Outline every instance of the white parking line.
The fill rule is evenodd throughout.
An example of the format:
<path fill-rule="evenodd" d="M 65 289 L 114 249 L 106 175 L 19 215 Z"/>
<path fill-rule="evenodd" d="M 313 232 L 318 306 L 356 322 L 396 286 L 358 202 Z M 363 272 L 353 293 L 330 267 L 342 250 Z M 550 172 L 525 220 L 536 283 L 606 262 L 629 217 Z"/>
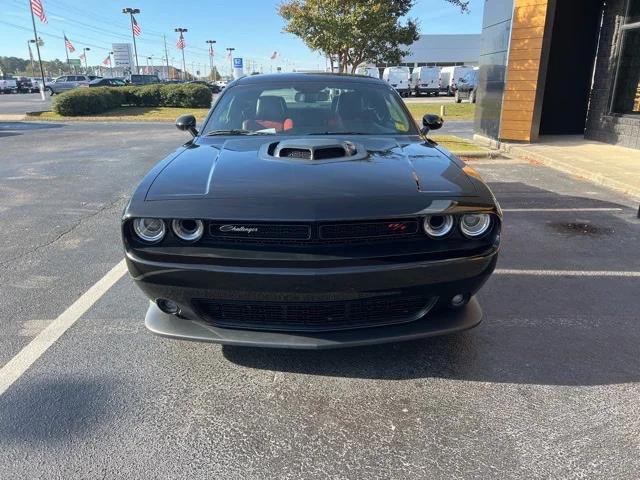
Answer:
<path fill-rule="evenodd" d="M 621 208 L 503 208 L 502 211 L 505 212 L 618 212 L 624 210 Z"/>
<path fill-rule="evenodd" d="M 126 273 L 126 264 L 123 259 L 115 266 L 42 331 L 12 359 L 0 369 L 0 397 L 37 359 L 57 340 L 97 301 Z"/>
<path fill-rule="evenodd" d="M 591 271 L 569 270 L 549 270 L 517 269 L 496 269 L 493 273 L 500 275 L 518 275 L 541 276 L 554 276 L 559 277 L 563 276 L 580 277 L 623 277 L 640 278 L 640 271 Z"/>

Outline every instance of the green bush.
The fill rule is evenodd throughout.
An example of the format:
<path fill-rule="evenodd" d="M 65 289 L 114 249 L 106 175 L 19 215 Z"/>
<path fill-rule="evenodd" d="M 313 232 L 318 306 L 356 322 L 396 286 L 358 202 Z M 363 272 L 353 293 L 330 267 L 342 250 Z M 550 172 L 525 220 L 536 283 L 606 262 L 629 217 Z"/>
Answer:
<path fill-rule="evenodd" d="M 173 107 L 187 107 L 191 108 L 202 107 L 209 107 L 211 104 L 212 96 L 211 92 L 206 86 L 197 84 L 175 84 L 171 85 L 163 85 L 161 89 L 161 105 Z"/>
<path fill-rule="evenodd" d="M 212 94 L 206 86 L 197 84 L 154 84 L 143 86 L 129 86 L 113 88 L 108 87 L 86 88 L 78 88 L 54 97 L 52 107 L 55 112 L 63 116 L 77 116 L 97 114 L 123 106 L 151 107 L 168 106 L 166 107 L 207 108 L 211 106 Z"/>
<path fill-rule="evenodd" d="M 52 102 L 52 107 L 55 112 L 63 116 L 78 116 L 95 114 L 104 112 L 121 106 L 124 100 L 124 94 L 115 88 L 100 87 L 98 88 L 81 88 L 75 89 L 55 97 Z"/>

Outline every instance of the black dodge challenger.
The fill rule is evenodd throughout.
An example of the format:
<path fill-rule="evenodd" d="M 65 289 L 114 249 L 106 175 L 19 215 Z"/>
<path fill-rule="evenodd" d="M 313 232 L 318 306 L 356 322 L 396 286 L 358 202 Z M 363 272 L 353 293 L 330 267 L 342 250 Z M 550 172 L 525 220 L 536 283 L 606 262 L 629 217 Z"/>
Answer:
<path fill-rule="evenodd" d="M 303 73 L 250 76 L 234 81 L 224 90 L 199 130 L 191 114 L 178 118 L 177 128 L 190 132 L 193 138 L 155 166 L 135 190 L 122 218 L 122 233 L 128 268 L 136 284 L 150 300 L 145 322 L 148 330 L 167 337 L 248 346 L 296 348 L 329 348 L 398 341 L 443 334 L 474 327 L 482 320 L 482 311 L 474 295 L 493 271 L 498 255 L 502 214 L 493 194 L 473 169 L 425 136 L 442 125 L 441 117 L 426 115 L 419 129 L 398 94 L 383 81 L 367 77 Z"/>

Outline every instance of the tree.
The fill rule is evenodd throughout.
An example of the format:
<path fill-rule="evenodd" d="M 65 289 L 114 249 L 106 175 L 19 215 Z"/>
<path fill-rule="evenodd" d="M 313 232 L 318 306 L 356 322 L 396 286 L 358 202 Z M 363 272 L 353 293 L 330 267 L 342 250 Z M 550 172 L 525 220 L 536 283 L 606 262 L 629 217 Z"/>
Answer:
<path fill-rule="evenodd" d="M 300 37 L 309 48 L 323 53 L 331 58 L 332 66 L 335 57 L 340 72 L 354 71 L 362 62 L 397 63 L 409 52 L 405 49 L 419 38 L 417 22 L 412 19 L 402 20 L 414 6 L 415 0 L 287 0 L 279 6 L 279 13 L 286 22 L 285 31 Z M 459 7 L 462 11 L 468 11 L 469 0 L 445 0 Z"/>

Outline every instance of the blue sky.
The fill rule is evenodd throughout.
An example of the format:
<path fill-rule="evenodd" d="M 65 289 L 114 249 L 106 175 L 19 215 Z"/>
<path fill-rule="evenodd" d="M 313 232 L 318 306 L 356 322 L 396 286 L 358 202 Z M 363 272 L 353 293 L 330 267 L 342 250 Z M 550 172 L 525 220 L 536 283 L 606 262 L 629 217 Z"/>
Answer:
<path fill-rule="evenodd" d="M 75 58 L 82 47 L 90 47 L 89 64 L 99 64 L 106 56 L 112 43 L 131 41 L 128 17 L 121 13 L 122 7 L 134 7 L 142 10 L 137 20 L 142 29 L 142 36 L 138 38 L 139 64 L 144 65 L 148 56 L 153 56 L 157 65 L 164 54 L 162 34 L 166 34 L 170 58 L 179 66 L 180 54 L 175 47 L 176 35 L 173 28 L 182 27 L 189 30 L 185 35 L 187 46 L 185 51 L 187 66 L 190 70 L 192 63 L 205 65 L 208 61 L 206 39 L 217 40 L 215 61 L 219 64 L 224 63 L 224 48 L 236 47 L 235 54 L 258 63 L 268 70 L 273 63 L 268 58 L 275 49 L 281 54 L 277 63 L 285 69 L 324 67 L 324 59 L 307 49 L 297 37 L 282 32 L 283 22 L 275 11 L 279 1 L 265 0 L 184 0 L 180 2 L 173 0 L 82 0 L 42 0 L 49 22 L 45 25 L 36 20 L 38 31 L 46 44 L 41 51 L 44 59 L 65 58 L 62 36 L 63 30 L 76 47 Z M 471 13 L 464 14 L 443 0 L 417 0 L 411 15 L 419 20 L 422 33 L 480 33 L 484 0 L 471 0 Z M 0 5 L 0 55 L 28 58 L 26 41 L 33 36 L 27 0 L 1 0 Z"/>

